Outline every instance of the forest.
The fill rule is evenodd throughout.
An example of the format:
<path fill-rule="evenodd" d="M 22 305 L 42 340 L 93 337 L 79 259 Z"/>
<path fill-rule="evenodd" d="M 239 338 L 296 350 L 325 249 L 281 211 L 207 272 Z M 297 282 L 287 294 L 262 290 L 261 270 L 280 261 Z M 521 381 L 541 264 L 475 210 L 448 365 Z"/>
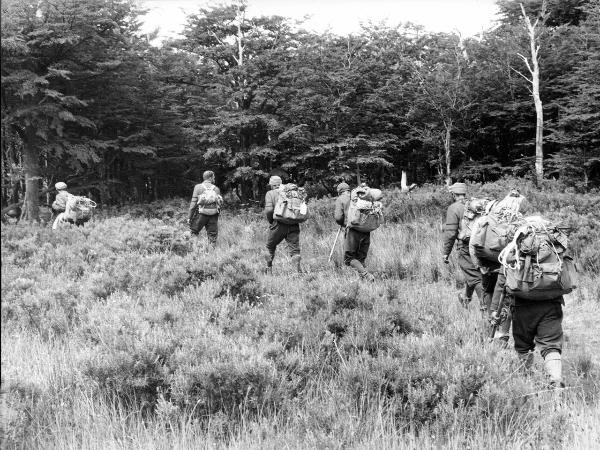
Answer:
<path fill-rule="evenodd" d="M 596 0 L 499 1 L 498 25 L 473 37 L 428 32 L 413 22 L 395 26 L 364 24 L 361 32 L 345 36 L 308 32 L 288 17 L 248 17 L 244 1 L 201 9 L 189 17 L 181 38 L 151 45 L 156 36 L 139 32 L 144 10 L 132 0 L 2 0 L 2 207 L 26 202 L 23 215 L 34 221 L 57 181 L 65 181 L 71 189 L 106 205 L 188 196 L 204 169 L 215 170 L 218 183 L 233 201 L 246 203 L 262 199 L 270 173 L 304 186 L 313 197 L 334 192 L 335 182 L 362 180 L 373 186 L 394 187 L 403 173 L 418 184 L 457 181 L 490 182 L 507 175 L 529 178 L 541 184 L 553 180 L 581 192 L 600 187 L 600 2 Z"/>

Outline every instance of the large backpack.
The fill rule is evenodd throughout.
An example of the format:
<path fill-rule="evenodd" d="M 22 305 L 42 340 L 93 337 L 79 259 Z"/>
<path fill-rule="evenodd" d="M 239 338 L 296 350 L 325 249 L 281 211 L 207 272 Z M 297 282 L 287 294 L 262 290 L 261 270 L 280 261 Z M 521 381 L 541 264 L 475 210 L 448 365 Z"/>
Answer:
<path fill-rule="evenodd" d="M 474 252 L 477 257 L 497 264 L 500 253 L 512 240 L 516 231 L 523 223 L 523 216 L 518 212 L 520 203 L 523 201 L 524 197 L 515 195 L 511 193 L 499 202 L 494 201 L 490 202 L 486 205 L 487 214 L 478 219 L 479 226 L 470 238 L 470 243 L 474 248 Z"/>
<path fill-rule="evenodd" d="M 525 223 L 516 232 L 513 240 L 502 252 L 499 259 L 504 267 L 507 291 L 518 298 L 528 300 L 550 300 L 571 292 L 576 286 L 576 272 L 574 263 L 568 252 L 568 238 L 560 229 L 553 224 L 539 217 L 530 217 L 525 219 Z"/>
<path fill-rule="evenodd" d="M 66 203 L 65 212 L 65 218 L 70 220 L 77 221 L 85 221 L 89 220 L 92 216 L 94 208 L 97 206 L 95 202 L 88 198 L 83 196 L 69 195 L 68 199 Z"/>
<path fill-rule="evenodd" d="M 198 207 L 198 213 L 206 215 L 214 215 L 218 214 L 223 203 L 222 197 L 217 193 L 214 185 L 210 184 L 211 185 L 203 185 L 205 190 L 199 195 L 197 203 Z"/>
<path fill-rule="evenodd" d="M 476 220 L 487 212 L 486 208 L 491 201 L 486 198 L 472 198 L 465 204 L 463 216 L 461 220 L 458 238 L 464 242 L 468 242 L 471 236 L 473 226 Z"/>
<path fill-rule="evenodd" d="M 278 190 L 278 197 L 274 209 L 274 219 L 279 222 L 287 224 L 295 224 L 303 222 L 308 218 L 308 209 L 306 201 L 307 196 L 304 189 L 290 183 L 290 184 L 281 185 Z"/>
<path fill-rule="evenodd" d="M 377 190 L 372 190 L 366 186 L 360 186 L 351 191 L 350 202 L 347 217 L 347 227 L 362 232 L 371 232 L 378 228 L 383 222 L 383 206 L 380 200 L 381 196 L 381 191 Z"/>

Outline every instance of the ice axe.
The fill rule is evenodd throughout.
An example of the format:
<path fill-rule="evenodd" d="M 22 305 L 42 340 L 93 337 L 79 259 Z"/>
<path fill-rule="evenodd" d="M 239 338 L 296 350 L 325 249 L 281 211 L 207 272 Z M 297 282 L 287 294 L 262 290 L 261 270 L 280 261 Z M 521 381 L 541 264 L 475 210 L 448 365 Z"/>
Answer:
<path fill-rule="evenodd" d="M 334 252 L 337 241 L 339 237 L 341 231 L 343 227 L 339 226 L 341 227 L 339 228 L 331 250 L 329 255 L 328 262 L 330 262 Z"/>

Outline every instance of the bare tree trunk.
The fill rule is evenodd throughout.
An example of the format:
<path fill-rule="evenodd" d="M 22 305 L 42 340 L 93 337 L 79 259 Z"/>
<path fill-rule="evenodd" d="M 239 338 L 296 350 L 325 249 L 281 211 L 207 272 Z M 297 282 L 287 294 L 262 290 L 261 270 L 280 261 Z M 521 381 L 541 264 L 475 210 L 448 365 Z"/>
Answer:
<path fill-rule="evenodd" d="M 540 72 L 539 67 L 538 54 L 540 47 L 536 33 L 536 29 L 539 23 L 539 17 L 533 25 L 526 13 L 522 3 L 520 5 L 523 18 L 530 42 L 531 64 L 525 56 L 518 54 L 524 61 L 531 75 L 531 80 L 524 76 L 531 84 L 531 92 L 534 102 L 536 115 L 535 152 L 535 167 L 536 177 L 538 184 L 543 180 L 543 161 L 544 157 L 543 152 L 543 129 L 544 125 L 543 116 L 543 105 L 540 96 L 539 88 Z M 541 18 L 545 17 L 546 4 L 544 0 L 542 4 Z"/>
<path fill-rule="evenodd" d="M 446 133 L 445 132 L 444 144 L 445 156 L 446 174 L 445 181 L 447 186 L 450 186 L 451 182 L 451 141 L 452 123 L 452 119 L 448 119 L 450 120 L 444 122 Z"/>
<path fill-rule="evenodd" d="M 23 157 L 23 166 L 25 177 L 25 188 L 24 205 L 22 215 L 22 219 L 33 221 L 39 221 L 39 185 L 41 178 L 40 174 L 39 155 L 33 141 L 33 130 L 28 130 L 24 144 Z"/>

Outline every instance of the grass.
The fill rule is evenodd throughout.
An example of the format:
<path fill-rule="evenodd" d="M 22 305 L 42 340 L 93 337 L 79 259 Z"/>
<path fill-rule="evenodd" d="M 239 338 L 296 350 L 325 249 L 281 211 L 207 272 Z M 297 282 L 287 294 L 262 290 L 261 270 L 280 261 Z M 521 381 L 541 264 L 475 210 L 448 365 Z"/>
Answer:
<path fill-rule="evenodd" d="M 459 306 L 455 295 L 462 282 L 456 261 L 447 266 L 440 260 L 441 217 L 449 199 L 437 188 L 426 186 L 409 199 L 397 192 L 387 193 L 388 223 L 372 234 L 372 248 L 367 264 L 380 281 L 373 285 L 360 281 L 354 272 L 342 266 L 340 245 L 332 263 L 326 261 L 336 230 L 331 216 L 332 199 L 311 202 L 312 218 L 302 226 L 302 255 L 307 274 L 294 275 L 284 246 L 278 251 L 272 277 L 262 273 L 266 223 L 255 210 L 227 210 L 220 220 L 219 245 L 213 252 L 204 237 L 191 238 L 184 225 L 186 201 L 176 201 L 105 211 L 85 228 L 55 233 L 47 228 L 27 225 L 2 227 L 2 448 L 170 449 L 175 448 L 592 448 L 600 446 L 600 373 L 595 318 L 600 316 L 600 283 L 596 268 L 600 249 L 598 208 L 598 195 L 577 196 L 548 187 L 546 193 L 525 187 L 533 209 L 576 225 L 570 237 L 581 267 L 579 288 L 567 298 L 565 309 L 565 377 L 569 388 L 559 394 L 547 391 L 538 353 L 533 374 L 522 374 L 514 351 L 497 348 L 484 339 L 485 326 L 474 303 L 468 311 Z M 511 182 L 471 187 L 479 193 L 502 192 Z"/>

